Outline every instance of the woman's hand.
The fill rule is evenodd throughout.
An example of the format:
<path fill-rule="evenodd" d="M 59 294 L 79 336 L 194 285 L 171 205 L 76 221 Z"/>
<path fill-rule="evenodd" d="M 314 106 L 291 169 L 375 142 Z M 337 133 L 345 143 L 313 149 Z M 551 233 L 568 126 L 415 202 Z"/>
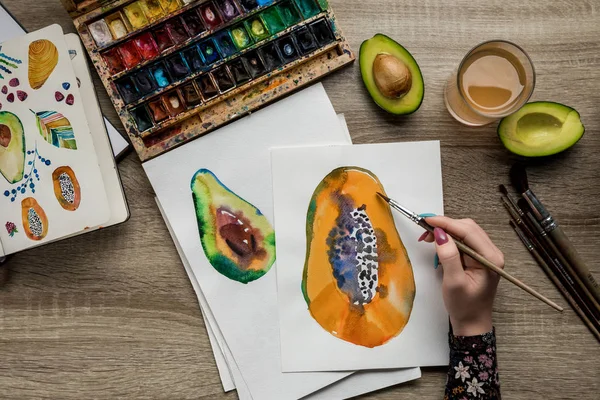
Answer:
<path fill-rule="evenodd" d="M 445 217 L 430 217 L 425 220 L 436 229 L 434 234 L 426 232 L 418 241 L 435 242 L 438 256 L 444 272 L 443 281 L 443 296 L 455 336 L 471 336 L 480 335 L 492 330 L 492 308 L 499 280 L 499 276 L 468 256 L 460 253 L 453 239 L 446 232 L 450 233 L 493 263 L 499 267 L 504 268 L 504 255 L 494 244 L 482 228 L 471 219 L 455 220 Z"/>

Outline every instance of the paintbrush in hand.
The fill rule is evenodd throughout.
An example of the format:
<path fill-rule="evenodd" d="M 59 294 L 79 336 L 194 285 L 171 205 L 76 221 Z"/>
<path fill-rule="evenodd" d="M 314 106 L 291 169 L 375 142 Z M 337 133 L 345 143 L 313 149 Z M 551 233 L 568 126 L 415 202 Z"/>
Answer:
<path fill-rule="evenodd" d="M 542 227 L 545 232 L 550 236 L 562 255 L 568 262 L 588 289 L 593 295 L 596 301 L 600 302 L 600 285 L 595 279 L 588 268 L 586 264 L 558 224 L 536 196 L 531 189 L 529 185 L 527 173 L 525 167 L 519 164 L 515 164 L 510 171 L 510 175 L 511 181 L 516 190 L 520 193 L 527 202 L 535 217 Z"/>
<path fill-rule="evenodd" d="M 471 248 L 450 234 L 455 240 L 455 244 L 461 252 L 469 256 L 483 265 L 528 293 L 554 308 L 559 311 L 563 312 L 563 308 L 512 276 L 488 260 Z M 376 193 L 383 199 L 394 209 L 398 211 L 403 215 L 427 231 L 433 233 L 434 228 L 426 222 L 424 218 L 414 213 L 393 200 L 378 192 Z"/>

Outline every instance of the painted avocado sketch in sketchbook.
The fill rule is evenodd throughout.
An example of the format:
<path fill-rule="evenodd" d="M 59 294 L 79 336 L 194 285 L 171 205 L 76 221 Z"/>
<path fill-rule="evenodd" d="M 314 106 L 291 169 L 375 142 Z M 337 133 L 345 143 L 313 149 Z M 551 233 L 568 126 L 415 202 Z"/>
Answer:
<path fill-rule="evenodd" d="M 210 171 L 206 169 L 200 169 L 192 178 L 191 187 L 202 247 L 209 262 L 218 272 L 230 279 L 245 284 L 256 280 L 267 274 L 275 260 L 275 233 L 271 224 L 260 210 L 229 189 Z"/>
<path fill-rule="evenodd" d="M 321 181 L 314 192 L 308 208 L 306 229 L 307 239 L 307 250 L 302 282 L 302 291 L 312 317 L 328 332 L 342 340 L 358 345 L 370 348 L 381 346 L 401 333 L 410 318 L 416 291 L 412 267 L 406 250 L 396 229 L 389 205 L 378 198 L 376 192 L 386 193 L 376 175 L 365 169 L 350 166 L 335 169 Z"/>

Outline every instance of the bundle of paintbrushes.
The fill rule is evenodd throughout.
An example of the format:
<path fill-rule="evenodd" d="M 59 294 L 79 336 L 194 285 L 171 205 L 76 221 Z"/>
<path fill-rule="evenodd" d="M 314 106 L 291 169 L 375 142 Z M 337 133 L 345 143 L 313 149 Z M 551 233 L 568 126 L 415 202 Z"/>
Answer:
<path fill-rule="evenodd" d="M 530 188 L 525 168 L 520 165 L 514 165 L 510 172 L 511 182 L 522 198 L 516 201 L 510 196 L 507 189 L 504 185 L 500 185 L 500 190 L 503 194 L 502 200 L 512 219 L 510 223 L 521 240 L 544 271 L 576 312 L 596 337 L 600 341 L 600 286 L 591 273 L 583 260 L 558 224 Z"/>

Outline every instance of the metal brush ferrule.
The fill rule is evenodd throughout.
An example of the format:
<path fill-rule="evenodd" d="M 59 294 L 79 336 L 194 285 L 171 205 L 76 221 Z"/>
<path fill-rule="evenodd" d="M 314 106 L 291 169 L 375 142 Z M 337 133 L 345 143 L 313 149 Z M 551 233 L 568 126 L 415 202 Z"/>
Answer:
<path fill-rule="evenodd" d="M 531 251 L 535 250 L 535 249 L 532 243 L 523 232 L 521 229 L 519 229 L 515 224 L 513 227 L 516 233 L 529 251 Z"/>
<path fill-rule="evenodd" d="M 558 224 L 557 223 L 553 218 L 552 216 L 549 216 L 541 221 L 540 220 L 540 225 L 541 225 L 545 232 L 549 233 L 558 228 Z"/>

